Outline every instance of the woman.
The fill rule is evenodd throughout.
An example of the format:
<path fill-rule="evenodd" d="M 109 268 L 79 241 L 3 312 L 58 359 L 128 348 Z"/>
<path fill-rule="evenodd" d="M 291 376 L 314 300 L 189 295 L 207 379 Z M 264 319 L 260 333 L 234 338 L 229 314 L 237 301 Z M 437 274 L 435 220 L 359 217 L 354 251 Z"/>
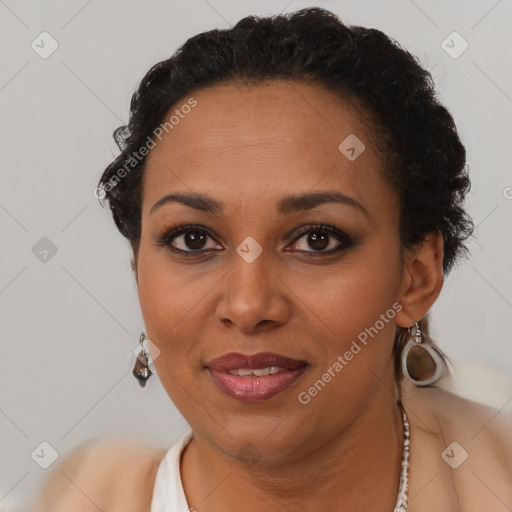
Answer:
<path fill-rule="evenodd" d="M 450 113 L 437 101 L 431 77 L 410 54 L 378 30 L 346 25 L 328 11 L 313 8 L 271 18 L 246 17 L 230 30 L 215 30 L 192 37 L 169 59 L 153 66 L 132 98 L 130 121 L 114 133 L 122 153 L 105 169 L 98 191 L 107 201 L 120 232 L 130 241 L 141 308 L 146 328 L 134 373 L 143 385 L 150 374 L 151 358 L 169 396 L 192 428 L 169 451 L 148 446 L 100 441 L 82 445 L 60 465 L 38 505 L 40 510 L 129 510 L 218 512 L 243 509 L 253 511 L 503 511 L 512 509 L 512 422 L 498 411 L 434 387 L 448 369 L 446 359 L 428 336 L 427 315 L 474 227 L 462 204 L 470 185 L 465 166 L 465 152 Z"/>

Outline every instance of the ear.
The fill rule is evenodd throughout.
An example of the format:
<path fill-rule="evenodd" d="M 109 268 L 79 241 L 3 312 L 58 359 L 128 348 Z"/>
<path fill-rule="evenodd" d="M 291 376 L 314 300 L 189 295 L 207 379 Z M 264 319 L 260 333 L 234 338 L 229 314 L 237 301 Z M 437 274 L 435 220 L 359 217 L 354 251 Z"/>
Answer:
<path fill-rule="evenodd" d="M 442 234 L 439 232 L 428 234 L 423 242 L 414 248 L 406 250 L 404 256 L 404 264 L 399 302 L 402 306 L 402 310 L 396 314 L 396 324 L 401 327 L 408 328 L 425 316 L 440 294 L 444 282 L 443 266 L 444 244 Z"/>

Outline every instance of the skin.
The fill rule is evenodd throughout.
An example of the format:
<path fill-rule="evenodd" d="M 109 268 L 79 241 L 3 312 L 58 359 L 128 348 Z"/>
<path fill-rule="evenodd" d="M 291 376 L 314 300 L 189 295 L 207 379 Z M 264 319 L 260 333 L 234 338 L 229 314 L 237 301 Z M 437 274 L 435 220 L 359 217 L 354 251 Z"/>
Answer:
<path fill-rule="evenodd" d="M 351 510 L 379 512 L 392 510 L 396 499 L 403 438 L 401 417 L 393 393 L 392 345 L 396 326 L 409 327 L 424 316 L 438 297 L 443 283 L 441 235 L 433 234 L 412 250 L 402 248 L 398 232 L 400 208 L 396 193 L 383 176 L 382 163 L 354 106 L 316 85 L 274 81 L 248 87 L 225 84 L 193 92 L 199 104 L 150 151 L 144 172 L 141 241 L 134 262 L 140 302 L 148 336 L 159 350 L 152 353 L 163 387 L 195 433 L 181 461 L 182 479 L 188 502 L 199 512 L 246 511 L 328 511 Z M 204 366 L 207 361 L 227 352 L 253 353 L 269 351 L 309 362 L 309 367 L 293 387 L 264 402 L 242 403 L 218 391 Z M 364 330 L 376 322 L 396 302 L 403 308 L 306 406 L 298 402 L 297 395 L 311 387 Z M 326 203 L 309 210 L 279 215 L 276 204 L 285 195 L 332 190 L 357 199 L 368 213 L 347 205 Z M 180 235 L 171 243 L 182 250 L 213 250 L 202 256 L 178 255 L 156 241 L 173 227 L 197 223 L 212 231 L 202 247 L 186 245 L 186 237 Z M 321 257 L 298 228 L 324 222 L 352 235 L 355 244 L 338 253 L 326 254 L 341 243 L 331 234 Z M 206 213 L 173 201 L 149 212 L 166 193 L 206 193 L 224 205 L 223 213 Z M 355 134 L 367 147 L 355 161 L 349 161 L 337 148 L 349 134 Z M 250 235 L 264 251 L 249 264 L 235 250 Z M 247 444 L 258 455 L 255 465 L 243 462 Z"/>

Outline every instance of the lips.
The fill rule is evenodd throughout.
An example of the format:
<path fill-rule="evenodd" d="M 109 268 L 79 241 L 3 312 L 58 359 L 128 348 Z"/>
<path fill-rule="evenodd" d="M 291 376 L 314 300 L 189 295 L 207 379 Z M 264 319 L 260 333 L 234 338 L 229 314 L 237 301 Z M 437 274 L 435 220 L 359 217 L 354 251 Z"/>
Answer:
<path fill-rule="evenodd" d="M 227 371 L 244 368 L 249 369 L 258 369 L 270 367 L 276 367 L 293 370 L 301 367 L 307 365 L 306 361 L 289 358 L 275 353 L 267 352 L 262 352 L 252 355 L 246 355 L 239 353 L 229 353 L 207 362 L 205 366 L 210 369 L 221 371 Z"/>
<path fill-rule="evenodd" d="M 308 365 L 307 361 L 294 359 L 270 352 L 263 352 L 252 355 L 246 355 L 239 353 L 231 353 L 225 354 L 206 363 L 205 365 L 216 387 L 225 394 L 240 401 L 249 402 L 268 400 L 293 385 L 305 371 Z"/>

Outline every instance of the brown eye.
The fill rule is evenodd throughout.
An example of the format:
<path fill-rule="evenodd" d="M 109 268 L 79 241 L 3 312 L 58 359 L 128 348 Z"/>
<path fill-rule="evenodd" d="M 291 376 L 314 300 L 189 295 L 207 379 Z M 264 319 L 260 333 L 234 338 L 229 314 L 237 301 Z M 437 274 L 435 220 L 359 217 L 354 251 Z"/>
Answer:
<path fill-rule="evenodd" d="M 194 250 L 198 250 L 203 249 L 207 239 L 208 235 L 206 235 L 202 232 L 198 230 L 191 230 L 182 235 L 184 245 L 188 248 Z"/>
<path fill-rule="evenodd" d="M 194 226 L 181 226 L 172 230 L 171 230 L 159 238 L 158 245 L 167 245 L 172 251 L 182 253 L 187 255 L 196 253 L 199 254 L 207 252 L 218 247 L 219 247 L 206 229 Z M 211 239 L 214 243 L 207 246 L 208 239 Z"/>
<path fill-rule="evenodd" d="M 299 237 L 294 242 L 293 247 L 297 247 L 299 241 L 303 241 L 303 249 L 298 248 L 299 252 L 309 252 L 313 254 L 317 251 L 319 254 L 328 254 L 349 248 L 354 245 L 352 239 L 345 233 L 331 226 L 321 225 L 319 226 L 310 227 L 301 232 Z"/>
<path fill-rule="evenodd" d="M 308 232 L 306 239 L 309 246 L 316 250 L 320 251 L 324 250 L 328 247 L 331 235 L 323 232 L 318 231 Z"/>

